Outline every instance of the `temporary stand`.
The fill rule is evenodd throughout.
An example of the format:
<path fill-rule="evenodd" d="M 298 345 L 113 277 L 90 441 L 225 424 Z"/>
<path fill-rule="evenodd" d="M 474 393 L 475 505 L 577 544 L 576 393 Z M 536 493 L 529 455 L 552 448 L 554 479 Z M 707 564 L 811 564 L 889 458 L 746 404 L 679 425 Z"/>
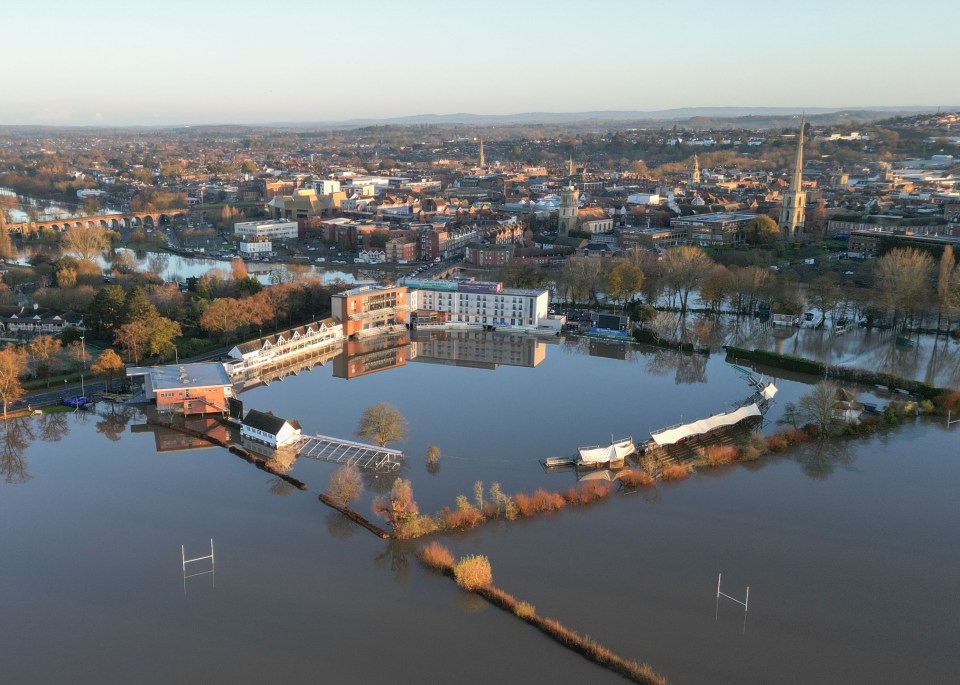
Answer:
<path fill-rule="evenodd" d="M 186 580 L 190 578 L 211 574 L 213 586 L 215 589 L 215 561 L 213 540 L 210 538 L 210 555 L 189 559 L 186 558 L 184 545 L 181 545 L 183 580 L 183 584 L 184 594 L 186 594 Z M 196 562 L 207 560 L 210 559 L 210 570 L 188 573 L 187 565 Z"/>
<path fill-rule="evenodd" d="M 721 596 L 730 600 L 744 607 L 744 612 L 743 633 L 745 634 L 746 617 L 747 617 L 749 598 L 749 585 L 746 589 L 746 596 L 744 602 L 724 593 L 721 590 L 721 586 L 722 572 L 718 576 L 718 580 L 716 604 L 715 620 L 718 620 L 719 604 L 719 600 Z"/>

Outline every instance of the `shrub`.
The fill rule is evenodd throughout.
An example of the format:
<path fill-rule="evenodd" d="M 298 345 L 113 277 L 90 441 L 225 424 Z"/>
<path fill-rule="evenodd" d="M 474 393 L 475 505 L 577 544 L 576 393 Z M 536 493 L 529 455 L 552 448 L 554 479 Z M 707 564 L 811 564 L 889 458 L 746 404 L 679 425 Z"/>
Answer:
<path fill-rule="evenodd" d="M 740 457 L 740 452 L 738 448 L 732 445 L 713 445 L 706 448 L 706 456 L 708 463 L 712 466 L 726 465 L 737 461 Z"/>
<path fill-rule="evenodd" d="M 421 562 L 430 568 L 441 571 L 451 570 L 454 565 L 454 559 L 452 553 L 445 546 L 435 541 L 428 544 L 420 550 L 418 554 Z"/>
<path fill-rule="evenodd" d="M 537 614 L 534 606 L 526 602 L 521 601 L 516 604 L 514 608 L 514 612 L 520 619 L 528 620 L 532 618 Z"/>
<path fill-rule="evenodd" d="M 433 533 L 440 529 L 439 523 L 431 517 L 415 515 L 394 526 L 394 536 L 399 539 L 414 539 L 428 535 Z"/>
<path fill-rule="evenodd" d="M 568 489 L 564 496 L 565 502 L 574 505 L 587 505 L 604 498 L 608 496 L 612 490 L 612 485 L 607 481 L 594 481 L 585 481 L 577 486 Z"/>
<path fill-rule="evenodd" d="M 767 446 L 768 451 L 773 452 L 779 451 L 787 447 L 789 443 L 781 434 L 776 434 L 766 438 Z"/>
<path fill-rule="evenodd" d="M 638 469 L 628 469 L 619 473 L 617 478 L 622 485 L 626 487 L 635 487 L 648 486 L 655 483 L 655 478 L 644 470 Z"/>
<path fill-rule="evenodd" d="M 935 398 L 935 402 L 942 412 L 956 412 L 960 411 L 960 391 L 954 390 L 948 390 L 943 392 Z"/>
<path fill-rule="evenodd" d="M 439 462 L 441 455 L 441 451 L 439 447 L 435 446 L 430 446 L 427 451 L 426 456 L 427 463 L 431 465 L 435 465 Z"/>
<path fill-rule="evenodd" d="M 663 468 L 661 472 L 661 478 L 665 481 L 681 480 L 687 478 L 692 473 L 693 469 L 690 465 L 684 464 L 672 464 Z"/>
<path fill-rule="evenodd" d="M 794 444 L 808 441 L 811 438 L 805 430 L 793 428 L 785 430 L 782 434 L 789 444 Z"/>
<path fill-rule="evenodd" d="M 528 495 L 519 492 L 514 498 L 518 511 L 521 516 L 527 517 L 532 516 L 538 513 L 544 513 L 557 510 L 563 507 L 565 503 L 563 496 L 558 493 L 549 493 L 541 488 Z"/>
<path fill-rule="evenodd" d="M 920 404 L 920 409 L 923 414 L 931 414 L 935 412 L 936 408 L 934 404 L 931 400 L 923 400 Z"/>
<path fill-rule="evenodd" d="M 453 566 L 453 572 L 457 583 L 465 590 L 473 591 L 492 585 L 492 571 L 490 563 L 487 557 L 480 555 L 472 555 L 463 558 Z"/>
<path fill-rule="evenodd" d="M 482 512 L 473 507 L 469 506 L 455 510 L 451 510 L 447 507 L 442 510 L 440 516 L 446 528 L 453 530 L 465 530 L 476 527 L 484 522 L 485 518 Z"/>

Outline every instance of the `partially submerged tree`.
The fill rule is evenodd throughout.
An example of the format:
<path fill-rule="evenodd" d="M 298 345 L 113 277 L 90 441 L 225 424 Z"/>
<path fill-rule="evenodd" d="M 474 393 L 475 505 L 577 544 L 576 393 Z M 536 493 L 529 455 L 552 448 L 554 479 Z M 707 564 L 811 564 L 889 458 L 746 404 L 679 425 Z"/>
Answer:
<path fill-rule="evenodd" d="M 379 446 L 384 447 L 390 442 L 401 442 L 406 439 L 408 428 L 407 421 L 396 407 L 386 402 L 380 402 L 365 409 L 362 415 L 356 432 L 359 437 L 374 440 Z"/>
<path fill-rule="evenodd" d="M 796 406 L 796 416 L 801 422 L 812 424 L 817 427 L 823 439 L 835 434 L 843 424 L 843 420 L 837 410 L 838 396 L 838 386 L 830 381 L 821 381 L 811 391 L 801 396 Z"/>
<path fill-rule="evenodd" d="M 20 376 L 27 370 L 28 356 L 26 352 L 20 348 L 9 345 L 0 351 L 0 400 L 3 404 L 3 412 L 4 420 L 7 421 L 7 412 L 9 404 L 20 398 L 25 393 L 20 381 Z"/>
<path fill-rule="evenodd" d="M 363 489 L 361 474 L 359 468 L 353 465 L 344 465 L 333 472 L 329 479 L 326 494 L 337 504 L 342 507 L 346 507 L 358 499 Z"/>

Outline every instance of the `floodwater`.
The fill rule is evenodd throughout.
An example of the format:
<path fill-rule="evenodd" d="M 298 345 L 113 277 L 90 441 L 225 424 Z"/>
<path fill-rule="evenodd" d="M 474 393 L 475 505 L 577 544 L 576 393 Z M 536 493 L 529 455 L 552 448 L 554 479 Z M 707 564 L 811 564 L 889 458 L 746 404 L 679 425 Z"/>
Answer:
<path fill-rule="evenodd" d="M 757 348 L 788 355 L 817 360 L 828 364 L 866 369 L 921 381 L 937 387 L 960 387 L 960 340 L 947 335 L 915 334 L 899 334 L 889 330 L 854 328 L 843 334 L 836 334 L 824 328 L 765 328 L 739 344 L 743 347 Z"/>
<path fill-rule="evenodd" d="M 423 570 L 412 556 L 417 545 L 381 541 L 316 501 L 334 466 L 301 458 L 290 473 L 310 485 L 308 493 L 291 489 L 220 448 L 195 448 L 179 434 L 154 433 L 135 412 L 105 404 L 98 413 L 20 420 L 4 443 L 0 489 L 0 650 L 6 683 L 500 682 L 623 682 L 500 611 L 458 590 L 452 581 Z M 960 548 L 956 504 L 958 429 L 919 423 L 873 439 L 814 446 L 745 466 L 723 468 L 635 494 L 618 493 L 593 507 L 440 537 L 457 554 L 489 555 L 497 585 L 628 658 L 646 660 L 674 683 L 952 682 L 959 669 Z M 566 487 L 575 481 L 572 472 L 544 473 L 536 460 L 632 433 L 639 440 L 652 428 L 722 410 L 751 393 L 747 384 L 718 354 L 707 358 L 581 342 L 532 344 L 514 340 L 491 352 L 487 346 L 412 345 L 395 367 L 346 379 L 342 359 L 241 394 L 245 405 L 299 420 L 305 431 L 350 437 L 363 407 L 381 399 L 397 405 L 410 422 L 405 470 L 422 510 L 433 511 L 472 491 L 474 480 L 499 481 L 505 491 Z M 190 558 L 207 555 L 214 539 L 217 572 L 183 580 L 180 545 Z M 356 509 L 367 514 L 374 491 L 389 488 L 392 477 L 366 478 L 367 491 Z M 808 387 L 783 380 L 772 417 Z M 750 586 L 749 614 L 727 598 L 716 604 L 717 574 L 723 572 L 723 592 L 742 599 Z M 428 473 L 423 455 L 431 443 L 442 448 L 439 472 Z M 197 561 L 188 570 L 198 574 L 210 568 Z"/>

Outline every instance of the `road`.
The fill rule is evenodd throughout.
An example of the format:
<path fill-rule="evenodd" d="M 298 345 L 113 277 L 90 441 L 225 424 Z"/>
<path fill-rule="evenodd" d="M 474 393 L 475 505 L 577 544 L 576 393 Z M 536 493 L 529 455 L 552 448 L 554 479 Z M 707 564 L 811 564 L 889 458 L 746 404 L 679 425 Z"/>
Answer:
<path fill-rule="evenodd" d="M 22 409 L 28 406 L 42 406 L 59 403 L 63 398 L 76 396 L 81 394 L 81 387 L 79 383 L 75 383 L 32 392 L 9 406 L 8 410 Z M 84 383 L 84 392 L 88 395 L 101 393 L 106 391 L 107 383 L 100 381 Z"/>

